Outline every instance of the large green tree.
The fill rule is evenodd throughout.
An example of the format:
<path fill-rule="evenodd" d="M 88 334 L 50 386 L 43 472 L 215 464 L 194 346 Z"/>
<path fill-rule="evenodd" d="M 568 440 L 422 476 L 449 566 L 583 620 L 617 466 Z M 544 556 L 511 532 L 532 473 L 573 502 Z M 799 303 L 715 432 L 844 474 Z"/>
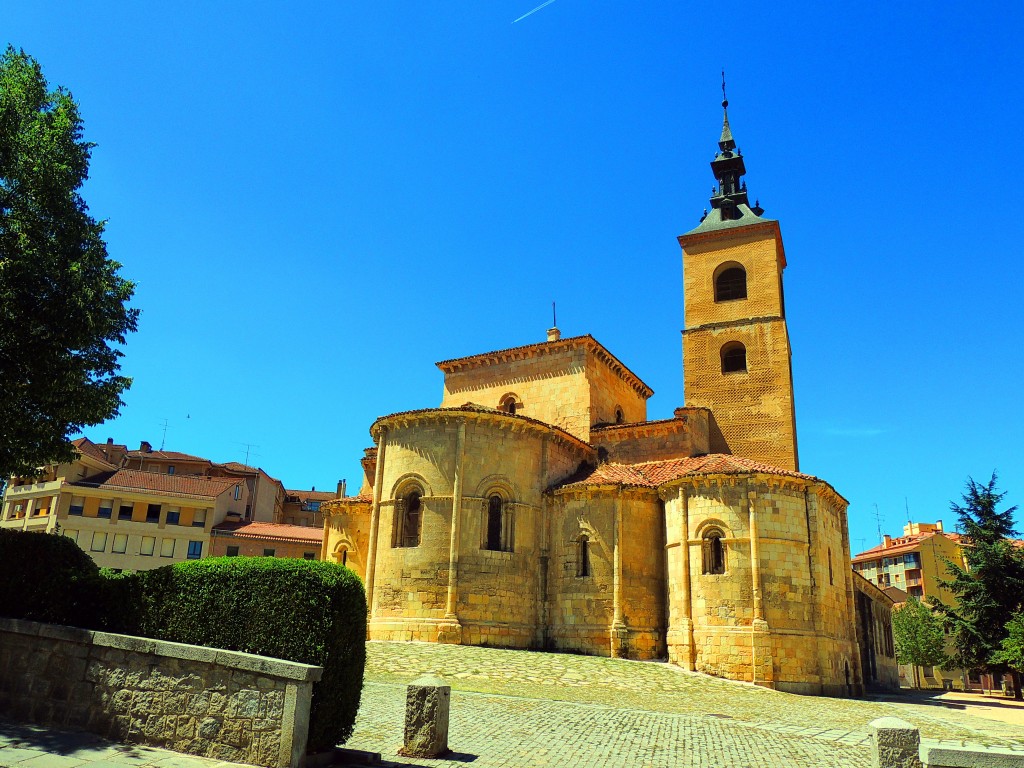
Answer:
<path fill-rule="evenodd" d="M 116 415 L 131 379 L 118 375 L 121 353 L 117 348 L 136 327 L 138 310 L 127 307 L 135 286 L 117 274 L 121 265 L 109 259 L 103 237 L 104 223 L 91 217 L 79 191 L 88 174 L 92 144 L 84 140 L 78 107 L 71 94 L 61 86 L 51 91 L 38 63 L 24 52 L 9 46 L 0 58 L 0 479 L 13 474 L 30 474 L 38 465 L 72 456 L 68 439 L 84 426 L 96 424 Z"/>
<path fill-rule="evenodd" d="M 996 661 L 1007 664 L 1010 668 L 1020 673 L 1024 673 L 1024 612 L 1016 614 L 1006 625 L 1007 635 L 1002 641 L 1000 650 L 994 655 Z"/>
<path fill-rule="evenodd" d="M 1004 639 L 1008 636 L 1007 623 L 1013 615 L 1024 610 L 1024 551 L 1007 540 L 1015 534 L 1013 517 L 1016 507 L 999 510 L 1004 494 L 996 490 L 997 477 L 994 473 L 988 483 L 982 485 L 969 478 L 962 504 L 952 503 L 951 508 L 958 518 L 966 567 L 947 561 L 950 579 L 942 583 L 956 595 L 956 605 L 936 605 L 952 635 L 953 651 L 948 668 L 976 669 L 998 675 L 1013 674 L 1015 698 L 1022 699 L 1020 672 L 1011 669 L 999 653 Z"/>
<path fill-rule="evenodd" d="M 945 639 L 940 621 L 930 608 L 915 597 L 911 596 L 908 601 L 894 610 L 892 614 L 892 627 L 897 663 L 913 665 L 914 687 L 918 687 L 917 668 L 927 666 L 937 666 L 946 662 Z"/>

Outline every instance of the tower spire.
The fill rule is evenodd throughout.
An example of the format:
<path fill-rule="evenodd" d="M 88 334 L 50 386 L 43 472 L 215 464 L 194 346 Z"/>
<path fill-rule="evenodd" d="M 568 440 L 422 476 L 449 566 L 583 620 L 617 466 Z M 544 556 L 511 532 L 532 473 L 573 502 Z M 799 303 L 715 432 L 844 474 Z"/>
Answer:
<path fill-rule="evenodd" d="M 714 189 L 710 202 L 717 215 L 715 220 L 722 222 L 737 220 L 751 213 L 756 217 L 760 217 L 763 211 L 756 203 L 754 209 L 750 209 L 745 182 L 741 180 L 746 173 L 742 153 L 738 150 L 732 133 L 728 115 L 729 102 L 726 93 L 726 80 L 724 69 L 722 75 L 722 93 L 723 123 L 721 135 L 718 142 L 719 150 L 711 164 L 711 168 L 718 183 Z"/>

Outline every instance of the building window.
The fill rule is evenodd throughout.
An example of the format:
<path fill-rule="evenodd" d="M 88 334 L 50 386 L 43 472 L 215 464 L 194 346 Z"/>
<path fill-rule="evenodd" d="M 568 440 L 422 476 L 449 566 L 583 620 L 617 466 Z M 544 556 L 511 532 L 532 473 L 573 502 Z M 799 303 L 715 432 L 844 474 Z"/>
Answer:
<path fill-rule="evenodd" d="M 509 393 L 504 395 L 499 402 L 499 410 L 515 415 L 521 408 L 521 404 L 518 397 L 513 393 Z"/>
<path fill-rule="evenodd" d="M 741 342 L 729 342 L 721 347 L 721 370 L 723 374 L 727 373 L 746 372 L 747 368 L 746 352 L 745 347 Z"/>
<path fill-rule="evenodd" d="M 94 531 L 90 549 L 94 552 L 102 552 L 106 549 L 107 536 L 107 532 L 95 532 Z"/>
<path fill-rule="evenodd" d="M 263 556 L 268 557 L 274 557 L 276 554 L 276 549 L 272 548 L 265 548 L 263 551 Z"/>
<path fill-rule="evenodd" d="M 747 298 L 747 289 L 746 272 L 742 266 L 734 263 L 727 265 L 722 265 L 719 269 L 718 273 L 714 280 L 715 302 L 735 300 Z"/>
<path fill-rule="evenodd" d="M 115 534 L 113 539 L 112 550 L 113 553 L 122 554 L 126 553 L 128 536 L 126 534 Z"/>
<path fill-rule="evenodd" d="M 202 555 L 202 551 L 203 541 L 188 541 L 187 559 L 193 560 L 194 559 L 200 559 Z"/>
<path fill-rule="evenodd" d="M 422 510 L 422 496 L 420 490 L 411 490 L 395 501 L 395 523 L 393 541 L 393 547 L 419 547 L 420 541 Z"/>
<path fill-rule="evenodd" d="M 934 677 L 934 670 L 933 666 L 923 666 L 922 669 L 922 675 L 925 677 Z"/>
<path fill-rule="evenodd" d="M 231 557 L 235 557 L 239 555 L 239 546 L 226 546 L 226 556 Z"/>
<path fill-rule="evenodd" d="M 140 550 L 140 554 L 146 556 L 151 556 L 154 554 L 155 544 L 155 537 L 143 536 L 141 540 Z"/>
<path fill-rule="evenodd" d="M 167 511 L 166 520 L 167 525 L 178 525 L 180 520 L 180 511 L 176 509 Z"/>
<path fill-rule="evenodd" d="M 69 510 L 69 515 L 79 516 L 83 515 L 84 505 L 84 499 L 80 497 L 73 497 L 70 503 Z"/>
<path fill-rule="evenodd" d="M 313 552 L 304 552 L 303 555 L 303 559 L 308 560 L 316 560 L 316 554 Z"/>
<path fill-rule="evenodd" d="M 113 500 L 101 500 L 98 509 L 98 518 L 111 519 L 113 510 Z"/>
<path fill-rule="evenodd" d="M 830 585 L 834 585 L 834 579 L 831 548 L 828 548 L 828 559 L 829 577 L 829 581 Z"/>
<path fill-rule="evenodd" d="M 615 407 L 615 424 L 624 424 L 624 415 L 623 411 L 621 407 Z"/>
<path fill-rule="evenodd" d="M 237 484 L 234 488 L 234 494 L 233 498 L 237 501 L 241 499 L 241 486 Z"/>
<path fill-rule="evenodd" d="M 589 538 L 586 534 L 582 534 L 577 538 L 576 576 L 580 578 L 592 576 L 591 569 Z"/>
<path fill-rule="evenodd" d="M 169 558 L 174 556 L 175 546 L 175 539 L 171 538 L 166 538 L 161 540 L 161 549 L 160 556 Z"/>
<path fill-rule="evenodd" d="M 347 562 L 348 548 L 343 548 L 335 554 L 338 562 L 338 563 L 344 566 L 347 566 Z"/>
<path fill-rule="evenodd" d="M 79 532 L 78 530 L 74 530 L 64 529 L 63 535 L 68 538 L 77 543 Z"/>
<path fill-rule="evenodd" d="M 146 523 L 158 523 L 160 518 L 161 504 L 149 504 L 147 508 Z"/>
<path fill-rule="evenodd" d="M 194 511 L 192 523 L 192 527 L 205 527 L 207 514 L 207 510 L 203 509 L 198 509 Z"/>
<path fill-rule="evenodd" d="M 124 504 L 119 506 L 118 515 L 118 520 L 124 520 L 131 521 L 133 514 L 133 505 L 129 504 L 125 505 Z"/>
<path fill-rule="evenodd" d="M 724 574 L 726 570 L 725 553 L 725 548 L 723 544 L 723 533 L 717 529 L 711 529 L 704 534 L 702 541 L 702 573 L 707 574 Z"/>
<path fill-rule="evenodd" d="M 513 551 L 514 526 L 513 513 L 509 503 L 497 494 L 492 494 L 486 501 L 484 506 L 485 512 L 483 524 L 484 537 L 483 549 L 494 551 Z"/>
<path fill-rule="evenodd" d="M 167 474 L 172 475 L 176 474 L 175 473 L 175 468 L 172 464 L 168 466 Z"/>

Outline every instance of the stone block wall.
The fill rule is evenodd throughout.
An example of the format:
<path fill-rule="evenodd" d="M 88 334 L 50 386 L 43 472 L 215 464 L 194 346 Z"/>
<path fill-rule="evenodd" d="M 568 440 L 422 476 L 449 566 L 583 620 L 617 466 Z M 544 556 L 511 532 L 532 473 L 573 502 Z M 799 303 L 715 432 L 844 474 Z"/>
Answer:
<path fill-rule="evenodd" d="M 312 687 L 322 674 L 323 668 L 248 654 L 0 617 L 0 714 L 37 724 L 84 729 L 121 742 L 139 743 L 212 758 L 276 768 L 298 768 L 305 757 Z"/>

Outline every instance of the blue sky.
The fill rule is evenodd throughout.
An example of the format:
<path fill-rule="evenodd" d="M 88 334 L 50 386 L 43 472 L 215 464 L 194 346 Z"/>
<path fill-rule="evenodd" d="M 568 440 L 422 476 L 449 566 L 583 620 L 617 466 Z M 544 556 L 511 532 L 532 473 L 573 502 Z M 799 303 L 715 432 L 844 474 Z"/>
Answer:
<path fill-rule="evenodd" d="M 543 340 L 554 299 L 564 335 L 591 333 L 655 389 L 648 416 L 664 419 L 682 402 L 680 332 L 683 322 L 678 234 L 696 226 L 714 181 L 709 168 L 721 122 L 719 70 L 728 70 L 731 126 L 746 160 L 749 191 L 782 226 L 789 265 L 785 275 L 802 469 L 829 480 L 849 501 L 853 551 L 877 542 L 876 503 L 884 531 L 897 533 L 907 518 L 952 522 L 948 507 L 967 479 L 998 471 L 1009 502 L 1024 502 L 1019 335 L 1024 231 L 1015 190 L 1024 170 L 1021 147 L 1024 6 L 1019 3 L 746 4 L 558 0 L 514 25 L 537 1 L 148 4 L 7 0 L 0 37 L 38 58 L 51 84 L 67 85 L 81 104 L 87 138 L 97 143 L 85 195 L 94 215 L 108 220 L 109 251 L 136 286 L 141 328 L 129 340 L 122 369 L 136 380 L 118 419 L 86 431 L 92 439 L 160 443 L 166 418 L 166 447 L 226 461 L 248 458 L 292 487 L 357 485 L 369 426 L 378 415 L 440 403 L 439 360 Z"/>

